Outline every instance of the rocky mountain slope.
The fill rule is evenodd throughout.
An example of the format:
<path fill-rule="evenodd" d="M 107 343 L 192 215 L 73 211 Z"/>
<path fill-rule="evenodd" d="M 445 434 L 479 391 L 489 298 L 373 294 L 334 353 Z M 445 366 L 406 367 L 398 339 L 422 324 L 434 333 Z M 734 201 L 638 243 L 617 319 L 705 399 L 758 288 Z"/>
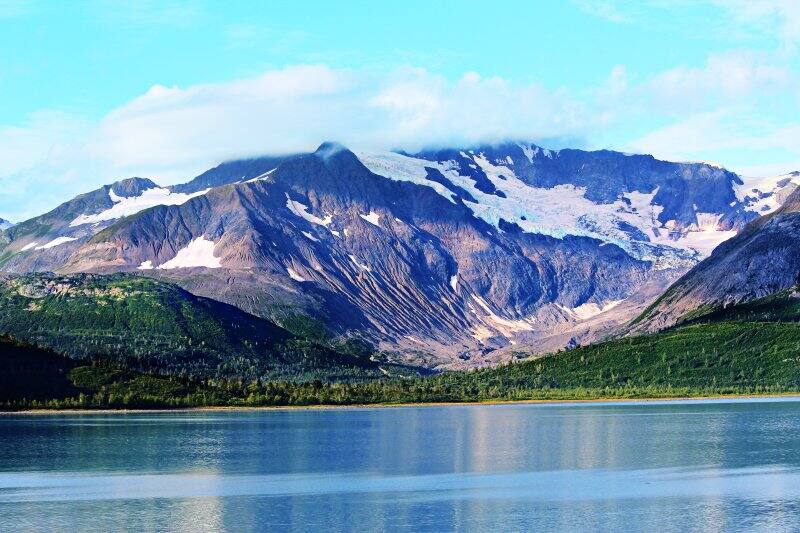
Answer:
<path fill-rule="evenodd" d="M 692 269 L 664 293 L 632 326 L 632 331 L 654 331 L 716 311 L 720 307 L 747 302 L 773 294 L 796 285 L 800 279 L 800 190 L 795 189 L 786 199 L 780 208 L 753 221 L 743 228 L 738 235 L 722 244 L 705 260 Z"/>
<path fill-rule="evenodd" d="M 339 335 L 358 331 L 405 361 L 454 367 L 494 363 L 497 348 L 534 343 L 555 333 L 567 344 L 587 339 L 639 311 L 649 302 L 642 288 L 668 284 L 764 209 L 778 203 L 789 182 L 774 183 L 768 193 L 723 168 L 701 163 L 671 163 L 644 156 L 574 150 L 551 151 L 526 143 L 416 153 L 355 152 L 328 142 L 313 153 L 224 163 L 185 184 L 162 189 L 148 180 L 124 180 L 75 199 L 0 234 L 0 264 L 5 271 L 107 272 L 130 271 L 175 282 L 195 294 L 212 297 L 278 323 L 307 315 Z M 572 328 L 604 317 L 605 326 L 571 337 Z"/>

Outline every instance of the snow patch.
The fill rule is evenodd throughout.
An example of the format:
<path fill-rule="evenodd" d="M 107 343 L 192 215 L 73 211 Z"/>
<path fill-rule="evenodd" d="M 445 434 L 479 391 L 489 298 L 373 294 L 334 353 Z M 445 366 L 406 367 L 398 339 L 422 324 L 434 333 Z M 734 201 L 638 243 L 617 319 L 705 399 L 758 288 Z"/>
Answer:
<path fill-rule="evenodd" d="M 368 215 L 360 214 L 358 215 L 366 221 L 380 228 L 379 220 L 381 216 L 377 212 L 371 211 Z"/>
<path fill-rule="evenodd" d="M 571 309 L 567 308 L 562 308 L 575 318 L 579 320 L 585 320 L 606 311 L 612 309 L 625 300 L 614 300 L 606 303 L 602 306 L 596 303 L 588 303 L 588 302 Z"/>
<path fill-rule="evenodd" d="M 189 194 L 173 192 L 169 189 L 156 187 L 142 191 L 141 195 L 134 197 L 120 197 L 109 187 L 108 196 L 115 205 L 99 213 L 89 215 L 83 214 L 74 219 L 70 224 L 71 227 L 108 221 L 132 215 L 145 209 L 159 205 L 180 205 L 195 197 L 206 194 L 211 188 Z"/>
<path fill-rule="evenodd" d="M 63 237 L 58 237 L 41 246 L 36 246 L 34 250 L 38 250 L 49 249 L 58 246 L 65 243 L 77 240 L 77 238 L 71 237 L 65 237 L 61 236 Z"/>
<path fill-rule="evenodd" d="M 151 260 L 146 260 L 141 263 L 137 268 L 139 270 L 150 270 L 154 268 L 154 267 Z"/>
<path fill-rule="evenodd" d="M 287 272 L 290 278 L 296 281 L 300 282 L 304 282 L 307 280 L 290 267 L 287 267 Z"/>
<path fill-rule="evenodd" d="M 299 202 L 292 200 L 286 193 L 287 202 L 286 207 L 294 214 L 313 224 L 320 225 L 326 227 L 333 222 L 332 215 L 327 215 L 324 219 L 320 218 L 309 212 L 309 207 Z"/>
<path fill-rule="evenodd" d="M 191 241 L 186 247 L 178 251 L 175 257 L 159 266 L 158 269 L 168 269 L 197 267 L 214 268 L 221 268 L 221 263 L 220 259 L 214 256 L 215 243 L 201 236 Z"/>
<path fill-rule="evenodd" d="M 38 242 L 34 241 L 22 247 L 20 251 L 26 251 L 31 249 L 37 246 L 38 244 Z"/>
<path fill-rule="evenodd" d="M 271 170 L 266 172 L 253 178 L 246 180 L 245 184 L 246 183 L 251 183 L 265 179 L 275 171 L 277 169 L 273 169 Z"/>
<path fill-rule="evenodd" d="M 743 203 L 746 210 L 762 215 L 770 213 L 779 208 L 788 196 L 800 183 L 800 176 L 792 174 L 787 174 L 778 176 L 764 177 L 742 177 L 743 184 L 735 186 L 735 191 L 738 201 Z"/>
<path fill-rule="evenodd" d="M 318 239 L 313 235 L 309 232 L 303 231 L 301 233 L 307 238 L 312 241 L 317 242 L 319 242 L 319 239 Z"/>
<path fill-rule="evenodd" d="M 487 314 L 484 318 L 489 321 L 489 325 L 501 333 L 504 337 L 510 337 L 517 333 L 527 331 L 533 331 L 535 319 L 531 318 L 512 320 L 503 318 L 495 314 L 484 300 L 480 297 L 472 294 L 472 298 Z"/>
<path fill-rule="evenodd" d="M 458 279 L 458 275 L 456 274 L 450 278 L 449 283 L 453 291 L 457 291 Z"/>
<path fill-rule="evenodd" d="M 406 181 L 434 189 L 437 193 L 446 198 L 452 203 L 456 203 L 453 192 L 442 184 L 428 180 L 426 167 L 437 168 L 437 164 L 424 160 L 393 153 L 366 153 L 360 152 L 356 154 L 358 158 L 372 173 L 397 181 Z"/>
<path fill-rule="evenodd" d="M 354 255 L 350 254 L 348 256 L 351 261 L 352 262 L 358 267 L 363 270 L 369 272 L 371 272 L 371 267 L 368 265 L 359 262 L 357 258 Z"/>
<path fill-rule="evenodd" d="M 518 144 L 518 146 L 522 149 L 523 153 L 530 163 L 532 163 L 534 158 L 535 154 L 532 148 L 528 145 Z"/>

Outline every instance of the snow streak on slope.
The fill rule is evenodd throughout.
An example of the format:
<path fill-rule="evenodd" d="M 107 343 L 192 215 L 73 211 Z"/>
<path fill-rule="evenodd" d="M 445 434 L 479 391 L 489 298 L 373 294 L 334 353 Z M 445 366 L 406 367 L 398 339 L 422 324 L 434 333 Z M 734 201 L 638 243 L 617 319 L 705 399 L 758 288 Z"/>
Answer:
<path fill-rule="evenodd" d="M 145 209 L 159 205 L 180 205 L 194 197 L 208 193 L 209 189 L 190 194 L 172 192 L 170 189 L 157 187 L 143 191 L 141 195 L 134 197 L 122 197 L 115 194 L 111 188 L 108 192 L 109 198 L 114 202 L 114 206 L 99 213 L 88 215 L 84 214 L 77 217 L 70 223 L 70 227 L 113 220 L 132 215 Z"/>
<path fill-rule="evenodd" d="M 220 259 L 214 256 L 215 243 L 200 236 L 192 241 L 184 248 L 178 251 L 174 258 L 157 267 L 160 269 L 168 269 L 198 267 L 215 268 L 221 268 L 221 263 Z M 139 267 L 146 267 L 146 262 Z"/>
<path fill-rule="evenodd" d="M 33 249 L 38 250 L 49 249 L 71 241 L 77 240 L 77 238 L 69 237 L 58 237 L 41 246 L 37 246 Z M 34 242 L 30 244 L 35 244 Z"/>
<path fill-rule="evenodd" d="M 500 229 L 502 221 L 516 225 L 526 232 L 561 238 L 569 235 L 591 237 L 620 247 L 636 258 L 654 261 L 659 269 L 684 264 L 689 259 L 703 257 L 722 241 L 733 236 L 735 232 L 718 231 L 707 224 L 699 224 L 688 231 L 679 233 L 671 230 L 669 223 L 662 225 L 657 219 L 664 207 L 652 204 L 658 188 L 646 193 L 634 191 L 626 193 L 614 203 L 596 203 L 586 198 L 584 188 L 571 185 L 557 185 L 551 188 L 532 187 L 515 175 L 508 158 L 491 163 L 482 153 L 460 153 L 474 162 L 473 168 L 479 168 L 501 194 L 489 194 L 478 189 L 473 178 L 462 175 L 457 161 L 433 161 L 411 157 L 395 153 L 362 153 L 356 153 L 362 163 L 372 172 L 397 181 L 408 181 L 430 187 L 450 201 L 456 201 L 459 192 L 427 178 L 430 169 L 435 169 L 456 187 L 469 193 L 475 201 L 465 197 L 463 203 L 478 217 Z M 529 159 L 539 155 L 533 148 L 523 146 L 523 151 Z M 542 156 L 551 157 L 555 152 L 548 151 Z"/>
<path fill-rule="evenodd" d="M 379 219 L 380 221 L 380 215 L 374 211 L 370 211 L 370 213 L 366 214 L 358 214 L 362 219 L 378 227 L 380 227 Z"/>
<path fill-rule="evenodd" d="M 287 202 L 286 207 L 295 215 L 304 219 L 313 224 L 320 225 L 327 227 L 333 220 L 332 215 L 327 214 L 324 219 L 320 218 L 309 212 L 308 206 L 293 200 L 286 194 Z"/>
<path fill-rule="evenodd" d="M 304 278 L 293 269 L 291 267 L 287 267 L 287 272 L 290 278 L 295 281 L 299 282 L 303 282 L 307 280 Z"/>

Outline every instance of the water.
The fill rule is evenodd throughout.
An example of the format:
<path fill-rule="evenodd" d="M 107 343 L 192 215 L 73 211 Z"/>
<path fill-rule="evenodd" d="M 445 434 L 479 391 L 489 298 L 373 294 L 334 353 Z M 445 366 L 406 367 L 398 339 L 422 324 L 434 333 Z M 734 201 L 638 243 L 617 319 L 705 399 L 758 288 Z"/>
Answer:
<path fill-rule="evenodd" d="M 1 416 L 0 421 L 0 531 L 204 531 L 208 530 L 499 531 L 563 530 L 714 531 L 748 530 L 787 531 L 800 529 L 800 401 L 685 402 L 617 404 L 460 406 L 363 409 Z"/>

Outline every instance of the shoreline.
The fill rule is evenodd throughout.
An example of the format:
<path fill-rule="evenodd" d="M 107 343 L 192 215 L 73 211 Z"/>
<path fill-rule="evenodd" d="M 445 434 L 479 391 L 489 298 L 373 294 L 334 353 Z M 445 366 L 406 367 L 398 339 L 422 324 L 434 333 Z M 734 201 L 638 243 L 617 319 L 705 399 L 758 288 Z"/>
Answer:
<path fill-rule="evenodd" d="M 333 404 L 282 406 L 207 406 L 174 408 L 130 409 L 99 408 L 95 409 L 33 409 L 14 411 L 0 411 L 0 417 L 25 415 L 118 414 L 146 414 L 240 411 L 277 411 L 322 410 L 377 409 L 431 407 L 527 405 L 554 405 L 607 404 L 630 403 L 711 402 L 718 400 L 769 400 L 792 399 L 800 401 L 800 392 L 786 392 L 788 393 L 697 396 L 650 397 L 636 398 L 622 398 L 606 397 L 586 399 L 540 399 L 518 400 L 495 400 L 464 402 L 422 402 L 337 405 Z"/>

